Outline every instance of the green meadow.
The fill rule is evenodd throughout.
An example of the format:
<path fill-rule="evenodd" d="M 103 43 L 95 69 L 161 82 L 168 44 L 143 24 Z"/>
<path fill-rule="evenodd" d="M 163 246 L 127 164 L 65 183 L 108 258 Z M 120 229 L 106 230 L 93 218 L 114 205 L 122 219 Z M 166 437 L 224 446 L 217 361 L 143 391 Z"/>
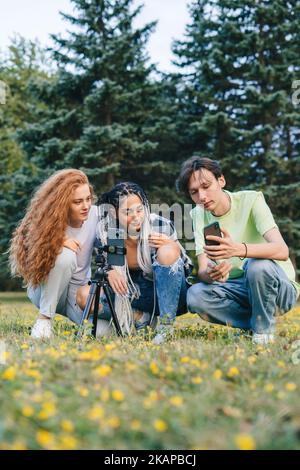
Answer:
<path fill-rule="evenodd" d="M 80 340 L 73 337 L 76 330 L 72 324 L 58 315 L 55 320 L 55 338 L 47 342 L 33 342 L 29 336 L 37 311 L 22 294 L 7 293 L 0 296 L 0 449 L 239 449 L 300 449 L 300 306 L 278 320 L 276 342 L 266 347 L 253 346 L 249 338 L 233 329 L 204 323 L 198 316 L 187 314 L 177 319 L 175 340 L 159 347 L 151 344 L 152 333 L 121 339 L 114 336 L 95 340 L 86 332 Z"/>

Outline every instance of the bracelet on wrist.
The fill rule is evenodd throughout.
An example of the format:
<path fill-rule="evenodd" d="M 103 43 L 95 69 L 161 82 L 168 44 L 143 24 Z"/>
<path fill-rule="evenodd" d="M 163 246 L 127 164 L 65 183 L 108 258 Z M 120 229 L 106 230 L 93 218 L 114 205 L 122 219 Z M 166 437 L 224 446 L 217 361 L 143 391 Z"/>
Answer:
<path fill-rule="evenodd" d="M 245 260 L 247 257 L 247 246 L 245 242 L 242 242 L 242 243 L 245 247 L 245 253 L 244 257 L 239 257 L 240 260 Z"/>

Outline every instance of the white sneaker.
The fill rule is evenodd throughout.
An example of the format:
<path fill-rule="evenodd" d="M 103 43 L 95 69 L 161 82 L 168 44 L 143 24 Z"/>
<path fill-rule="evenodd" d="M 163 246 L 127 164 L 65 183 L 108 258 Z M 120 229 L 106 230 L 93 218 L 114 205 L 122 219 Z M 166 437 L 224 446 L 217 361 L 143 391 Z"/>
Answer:
<path fill-rule="evenodd" d="M 254 333 L 252 337 L 252 342 L 255 344 L 264 344 L 273 343 L 274 341 L 274 334 L 264 334 Z"/>
<path fill-rule="evenodd" d="M 32 329 L 31 333 L 31 337 L 35 339 L 49 339 L 54 336 L 53 335 L 52 328 L 51 319 L 44 319 L 38 318 L 40 319 L 37 319 Z"/>
<path fill-rule="evenodd" d="M 156 335 L 152 341 L 152 344 L 156 345 L 160 345 L 171 339 L 174 333 L 174 327 L 171 325 L 163 325 L 158 328 L 158 331 Z"/>

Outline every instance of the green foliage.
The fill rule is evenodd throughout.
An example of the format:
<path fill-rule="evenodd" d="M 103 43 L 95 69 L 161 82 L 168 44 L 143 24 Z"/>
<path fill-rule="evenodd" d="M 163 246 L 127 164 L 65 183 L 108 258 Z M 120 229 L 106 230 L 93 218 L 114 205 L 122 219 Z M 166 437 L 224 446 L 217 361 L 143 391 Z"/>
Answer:
<path fill-rule="evenodd" d="M 298 1 L 266 0 L 261 2 L 222 0 L 192 0 L 190 4 L 190 19 L 184 40 L 175 41 L 173 49 L 178 67 L 177 74 L 160 74 L 149 61 L 145 47 L 155 27 L 154 22 L 137 29 L 133 25 L 134 19 L 139 15 L 141 7 L 135 7 L 133 0 L 73 0 L 73 15 L 63 15 L 68 31 L 67 35 L 53 37 L 55 45 L 51 51 L 52 59 L 39 46 L 20 38 L 13 40 L 6 57 L 0 57 L 0 79 L 7 84 L 7 104 L 0 107 L 0 186 L 5 196 L 0 202 L 0 242 L 2 270 L 0 276 L 1 288 L 8 287 L 5 252 L 13 229 L 22 217 L 29 199 L 35 187 L 55 170 L 67 167 L 81 168 L 87 173 L 99 194 L 119 180 L 133 180 L 145 187 L 152 203 L 182 202 L 182 196 L 175 193 L 174 184 L 181 162 L 195 153 L 206 155 L 221 161 L 229 190 L 258 189 L 263 191 L 289 247 L 292 260 L 299 268 L 300 248 L 299 184 L 300 116 L 299 108 L 292 103 L 292 82 L 299 78 L 300 5 Z"/>
<path fill-rule="evenodd" d="M 300 115 L 299 108 L 294 107 L 291 98 L 293 81 L 299 77 L 300 65 L 299 49 L 300 43 L 300 6 L 298 1 L 266 0 L 262 2 L 221 0 L 193 0 L 190 5 L 191 22 L 186 29 L 186 39 L 174 43 L 174 51 L 177 57 L 177 64 L 181 68 L 184 85 L 180 88 L 185 106 L 183 109 L 193 152 L 204 152 L 209 156 L 221 161 L 229 188 L 236 190 L 249 187 L 263 190 L 291 249 L 294 262 L 299 254 L 299 207 L 300 133 Z"/>
<path fill-rule="evenodd" d="M 9 288 L 20 284 L 10 280 L 7 264 L 7 257 L 8 241 L 17 221 L 23 217 L 28 198 L 31 193 L 30 188 L 27 184 L 29 179 L 34 179 L 35 170 L 33 165 L 28 162 L 26 154 L 17 139 L 17 133 L 29 123 L 35 120 L 38 113 L 45 105 L 40 101 L 35 99 L 30 88 L 33 81 L 45 79 L 51 71 L 46 54 L 39 44 L 28 41 L 17 35 L 11 42 L 6 53 L 0 54 L 0 78 L 5 84 L 6 98 L 4 104 L 0 105 L 0 190 L 3 195 L 0 202 L 0 284 L 2 289 Z M 37 183 L 36 179 L 32 184 Z"/>

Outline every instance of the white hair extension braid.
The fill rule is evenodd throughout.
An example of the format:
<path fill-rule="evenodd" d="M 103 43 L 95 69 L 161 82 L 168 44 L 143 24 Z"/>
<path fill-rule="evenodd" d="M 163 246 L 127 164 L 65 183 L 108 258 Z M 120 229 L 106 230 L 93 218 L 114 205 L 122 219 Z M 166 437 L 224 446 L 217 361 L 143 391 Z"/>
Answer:
<path fill-rule="evenodd" d="M 148 274 L 152 274 L 152 265 L 150 249 L 149 244 L 149 236 L 151 232 L 150 217 L 150 211 L 148 205 L 144 203 L 144 219 L 142 224 L 138 243 L 137 252 L 137 258 L 138 264 L 142 271 Z"/>
<path fill-rule="evenodd" d="M 133 313 L 131 305 L 131 299 L 134 297 L 138 297 L 138 293 L 129 273 L 128 264 L 125 256 L 125 266 L 113 266 L 113 268 L 124 276 L 128 281 L 129 297 L 117 294 L 115 294 L 115 298 L 114 305 L 116 313 L 120 326 L 122 333 L 128 334 L 128 335 L 132 333 L 134 324 Z M 106 214 L 103 213 L 98 223 L 98 235 L 100 239 L 102 245 L 106 245 L 108 233 L 109 217 L 108 211 L 106 211 Z"/>

